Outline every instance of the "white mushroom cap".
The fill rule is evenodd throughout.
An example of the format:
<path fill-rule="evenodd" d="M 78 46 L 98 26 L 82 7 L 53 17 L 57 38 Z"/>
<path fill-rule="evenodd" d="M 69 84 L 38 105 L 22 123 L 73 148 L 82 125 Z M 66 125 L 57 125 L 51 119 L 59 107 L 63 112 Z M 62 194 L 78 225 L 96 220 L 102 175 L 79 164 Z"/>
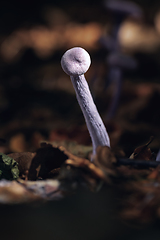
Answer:
<path fill-rule="evenodd" d="M 71 76 L 75 76 L 84 74 L 89 68 L 91 63 L 90 55 L 89 55 L 87 51 L 80 47 L 75 47 L 71 49 L 70 49 L 63 54 L 61 61 L 61 65 L 65 73 Z"/>

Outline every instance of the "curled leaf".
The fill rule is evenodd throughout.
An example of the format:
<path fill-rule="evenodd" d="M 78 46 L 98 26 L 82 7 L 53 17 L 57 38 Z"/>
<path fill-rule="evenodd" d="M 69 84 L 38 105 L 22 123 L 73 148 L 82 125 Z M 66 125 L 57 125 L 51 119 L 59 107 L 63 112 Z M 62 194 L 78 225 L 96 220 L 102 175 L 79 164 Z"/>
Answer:
<path fill-rule="evenodd" d="M 134 159 L 149 160 L 147 161 L 152 160 L 153 156 L 151 151 L 149 147 L 148 147 L 151 142 L 152 142 L 154 138 L 155 137 L 151 136 L 149 142 L 144 145 L 141 146 L 136 148 L 130 157 L 130 159 Z"/>
<path fill-rule="evenodd" d="M 82 184 L 82 185 L 87 187 L 88 188 L 92 191 L 98 191 L 101 186 L 103 181 L 108 182 L 109 182 L 109 180 L 105 173 L 98 167 L 87 159 L 78 157 L 74 155 L 67 150 L 63 147 L 58 148 L 65 153 L 68 157 L 68 158 L 65 162 L 60 171 L 59 180 L 63 182 L 66 185 L 65 183 L 67 182 L 69 186 L 69 188 L 76 188 L 74 187 L 78 185 L 76 184 Z"/>
<path fill-rule="evenodd" d="M 37 150 L 35 155 L 32 160 L 29 171 L 28 175 L 28 179 L 31 180 L 35 180 L 38 178 L 47 178 L 49 173 L 54 169 L 58 169 L 65 161 L 68 158 L 66 154 L 58 148 L 52 146 L 51 144 L 45 142 L 41 144 L 41 148 L 40 148 Z"/>

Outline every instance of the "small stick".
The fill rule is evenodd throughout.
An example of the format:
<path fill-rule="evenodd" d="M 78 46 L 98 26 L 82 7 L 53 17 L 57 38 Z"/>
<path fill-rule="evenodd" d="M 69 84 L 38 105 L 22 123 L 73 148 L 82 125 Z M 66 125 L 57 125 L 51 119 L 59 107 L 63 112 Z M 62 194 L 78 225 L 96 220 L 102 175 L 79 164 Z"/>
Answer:
<path fill-rule="evenodd" d="M 117 158 L 117 163 L 115 164 L 120 165 L 125 165 L 141 168 L 155 168 L 160 165 L 160 161 L 151 161 L 143 160 L 131 159 L 119 158 L 118 160 Z"/>

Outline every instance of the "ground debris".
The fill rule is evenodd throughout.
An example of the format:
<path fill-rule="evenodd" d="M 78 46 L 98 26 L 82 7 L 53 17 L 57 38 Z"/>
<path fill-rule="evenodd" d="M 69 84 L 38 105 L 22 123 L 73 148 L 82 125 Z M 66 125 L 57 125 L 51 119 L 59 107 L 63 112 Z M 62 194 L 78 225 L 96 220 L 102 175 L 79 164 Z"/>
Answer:
<path fill-rule="evenodd" d="M 4 179 L 0 181 L 0 203 L 5 204 L 14 204 L 25 203 L 29 203 L 35 201 L 39 201 L 41 197 L 35 194 L 30 191 L 29 191 L 23 186 L 16 181 L 14 180 L 15 181 L 4 180 Z"/>
<path fill-rule="evenodd" d="M 42 202 L 61 199 L 68 195 L 75 193 L 79 186 L 81 186 L 93 192 L 97 192 L 101 188 L 102 184 L 113 186 L 120 192 L 119 204 L 120 208 L 120 216 L 125 220 L 138 223 L 146 223 L 152 221 L 160 216 L 160 197 L 159 193 L 160 189 L 160 166 L 158 162 L 151 158 L 151 150 L 147 148 L 151 140 L 148 143 L 140 147 L 136 148 L 142 159 L 140 160 L 136 158 L 124 158 L 124 154 L 115 154 L 113 150 L 106 146 L 101 146 L 97 148 L 96 156 L 89 154 L 88 158 L 82 157 L 83 150 L 83 146 L 80 146 L 74 150 L 78 154 L 73 154 L 71 150 L 75 144 L 65 143 L 65 147 L 59 144 L 55 145 L 56 143 L 42 142 L 39 149 L 33 153 L 32 152 L 16 153 L 5 155 L 14 158 L 18 165 L 19 171 L 19 178 L 15 181 L 8 181 L 4 179 L 0 181 L 0 202 L 9 204 L 28 203 L 37 201 Z M 68 151 L 67 146 L 72 146 Z M 86 147 L 86 151 L 90 150 Z"/>
<path fill-rule="evenodd" d="M 60 182 L 57 180 L 51 180 L 39 181 L 41 180 L 35 181 L 27 181 L 20 179 L 17 181 L 10 181 L 6 180 L 2 179 L 4 180 L 0 180 L 0 203 L 5 204 L 15 204 L 26 203 L 39 202 L 43 203 L 44 201 L 51 200 L 56 200 L 60 199 L 64 196 L 64 192 L 60 190 Z"/>

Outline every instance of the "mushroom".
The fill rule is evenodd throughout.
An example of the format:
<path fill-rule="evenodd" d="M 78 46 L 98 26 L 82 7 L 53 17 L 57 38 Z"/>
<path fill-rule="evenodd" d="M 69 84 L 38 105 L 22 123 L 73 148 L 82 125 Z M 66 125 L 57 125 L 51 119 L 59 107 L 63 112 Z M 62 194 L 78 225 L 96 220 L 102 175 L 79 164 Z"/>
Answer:
<path fill-rule="evenodd" d="M 106 146 L 110 147 L 110 140 L 108 134 L 101 118 L 99 114 L 95 104 L 94 104 L 92 96 L 90 92 L 88 84 L 85 78 L 84 74 L 88 69 L 90 65 L 91 61 L 90 56 L 87 51 L 80 47 L 75 47 L 71 49 L 70 49 L 64 53 L 61 60 L 61 64 L 62 68 L 66 74 L 70 75 L 71 80 L 76 93 L 76 95 L 77 99 L 82 111 L 89 131 L 92 142 L 93 148 L 93 155 L 97 154 L 96 153 L 96 150 L 98 146 Z"/>

